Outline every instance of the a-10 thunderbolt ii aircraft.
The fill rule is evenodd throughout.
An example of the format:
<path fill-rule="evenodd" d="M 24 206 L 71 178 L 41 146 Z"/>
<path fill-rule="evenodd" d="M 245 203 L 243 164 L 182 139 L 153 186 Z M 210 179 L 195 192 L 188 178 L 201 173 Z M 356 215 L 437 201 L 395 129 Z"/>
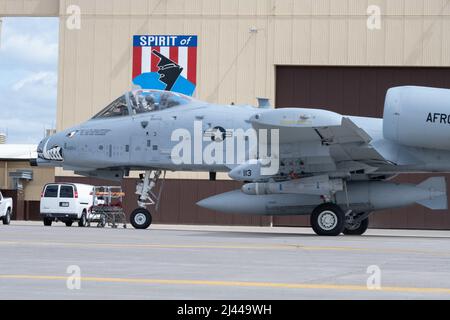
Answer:
<path fill-rule="evenodd" d="M 135 228 L 144 229 L 150 226 L 152 219 L 148 206 L 157 204 L 160 195 L 155 188 L 157 181 L 165 177 L 165 171 L 202 171 L 212 173 L 227 172 L 232 179 L 244 182 L 242 189 L 214 196 L 199 202 L 201 207 L 224 212 L 263 215 L 310 215 L 312 228 L 319 235 L 335 236 L 340 234 L 361 235 L 367 230 L 370 214 L 378 210 L 403 207 L 417 203 L 433 210 L 447 210 L 446 181 L 440 177 L 431 178 L 418 185 L 393 183 L 389 181 L 398 174 L 450 172 L 450 90 L 409 86 L 392 88 L 387 92 L 383 119 L 347 116 L 324 110 L 301 108 L 273 109 L 265 101 L 260 107 L 210 104 L 173 92 L 150 90 L 136 90 L 124 94 L 88 121 L 43 140 L 38 147 L 38 158 L 33 164 L 40 166 L 58 166 L 81 175 L 119 181 L 133 170 L 144 172 L 136 189 L 139 196 L 138 207 L 131 215 L 131 223 Z"/>

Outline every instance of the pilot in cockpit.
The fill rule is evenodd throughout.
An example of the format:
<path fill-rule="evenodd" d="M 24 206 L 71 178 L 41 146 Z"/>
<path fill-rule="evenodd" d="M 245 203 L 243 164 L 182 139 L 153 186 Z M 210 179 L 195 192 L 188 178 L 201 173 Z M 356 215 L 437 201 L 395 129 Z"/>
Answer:
<path fill-rule="evenodd" d="M 152 95 L 148 95 L 146 96 L 145 97 L 146 107 L 149 113 L 150 112 L 155 110 L 155 100 Z"/>
<path fill-rule="evenodd" d="M 135 114 L 139 114 L 151 112 L 164 110 L 176 106 L 180 105 L 179 97 L 169 92 L 151 92 L 137 91 L 134 95 L 130 96 L 131 103 Z"/>
<path fill-rule="evenodd" d="M 167 93 L 165 93 L 161 95 L 159 106 L 160 110 L 162 110 L 166 109 L 168 104 L 169 96 Z"/>
<path fill-rule="evenodd" d="M 145 104 L 145 100 L 143 96 L 139 95 L 137 101 L 138 99 L 138 102 L 135 111 L 138 114 L 145 113 L 146 111 Z"/>
<path fill-rule="evenodd" d="M 128 108 L 126 104 L 118 104 L 114 106 L 109 115 L 114 117 L 115 116 L 124 116 L 128 115 Z"/>
<path fill-rule="evenodd" d="M 144 95 L 138 95 L 138 101 L 137 106 L 135 111 L 137 114 L 146 113 L 154 111 L 155 107 L 155 103 L 153 97 L 150 95 L 142 96 Z"/>
<path fill-rule="evenodd" d="M 175 100 L 175 96 L 169 93 L 164 93 L 161 97 L 159 105 L 160 105 L 160 110 L 162 110 L 174 107 L 175 106 L 179 105 L 179 102 Z"/>

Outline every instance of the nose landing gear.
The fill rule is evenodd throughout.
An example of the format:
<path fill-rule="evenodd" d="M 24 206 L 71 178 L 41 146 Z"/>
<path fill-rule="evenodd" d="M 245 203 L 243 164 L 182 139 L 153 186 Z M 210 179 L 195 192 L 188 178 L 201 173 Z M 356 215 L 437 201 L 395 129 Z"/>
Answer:
<path fill-rule="evenodd" d="M 140 180 L 136 187 L 136 192 L 139 196 L 138 203 L 139 208 L 133 211 L 130 218 L 132 226 L 137 229 L 147 229 L 152 223 L 152 216 L 150 212 L 146 207 L 153 206 L 157 212 L 159 208 L 159 203 L 163 189 L 166 175 L 166 171 L 156 170 L 148 170 L 142 175 Z M 158 192 L 154 190 L 159 180 L 163 180 Z"/>

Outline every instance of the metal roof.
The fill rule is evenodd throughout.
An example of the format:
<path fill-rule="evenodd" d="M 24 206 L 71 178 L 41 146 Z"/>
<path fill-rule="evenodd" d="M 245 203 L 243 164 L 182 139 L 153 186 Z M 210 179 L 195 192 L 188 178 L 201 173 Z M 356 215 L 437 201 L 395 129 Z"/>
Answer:
<path fill-rule="evenodd" d="M 19 144 L 4 144 L 0 146 L 0 160 L 28 160 L 37 158 L 37 145 Z"/>

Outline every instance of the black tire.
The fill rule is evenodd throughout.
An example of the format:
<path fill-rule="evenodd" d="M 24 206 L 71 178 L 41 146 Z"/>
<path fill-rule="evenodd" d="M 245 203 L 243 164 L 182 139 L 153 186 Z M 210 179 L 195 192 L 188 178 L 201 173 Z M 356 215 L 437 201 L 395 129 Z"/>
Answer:
<path fill-rule="evenodd" d="M 365 218 L 367 219 L 362 220 L 359 224 L 351 227 L 347 226 L 344 229 L 343 234 L 346 235 L 362 235 L 367 231 L 369 224 L 369 218 Z"/>
<path fill-rule="evenodd" d="M 73 221 L 66 221 L 65 224 L 67 227 L 72 227 L 73 223 Z"/>
<path fill-rule="evenodd" d="M 317 235 L 322 236 L 337 236 L 341 234 L 344 230 L 345 226 L 345 214 L 339 206 L 331 203 L 327 203 L 316 207 L 311 215 L 310 219 L 312 228 Z"/>
<path fill-rule="evenodd" d="M 8 209 L 5 216 L 2 219 L 3 224 L 6 225 L 10 225 L 11 219 L 11 211 L 12 210 Z"/>
<path fill-rule="evenodd" d="M 84 211 L 83 214 L 81 216 L 80 220 L 78 222 L 78 226 L 83 228 L 87 226 L 87 221 L 86 214 Z"/>
<path fill-rule="evenodd" d="M 135 210 L 131 214 L 130 218 L 130 222 L 135 229 L 141 229 L 141 230 L 149 228 L 152 223 L 152 217 L 149 211 L 143 208 L 139 208 Z"/>
<path fill-rule="evenodd" d="M 50 227 L 52 225 L 53 221 L 52 219 L 48 218 L 44 218 L 43 220 L 44 226 L 46 226 Z"/>

